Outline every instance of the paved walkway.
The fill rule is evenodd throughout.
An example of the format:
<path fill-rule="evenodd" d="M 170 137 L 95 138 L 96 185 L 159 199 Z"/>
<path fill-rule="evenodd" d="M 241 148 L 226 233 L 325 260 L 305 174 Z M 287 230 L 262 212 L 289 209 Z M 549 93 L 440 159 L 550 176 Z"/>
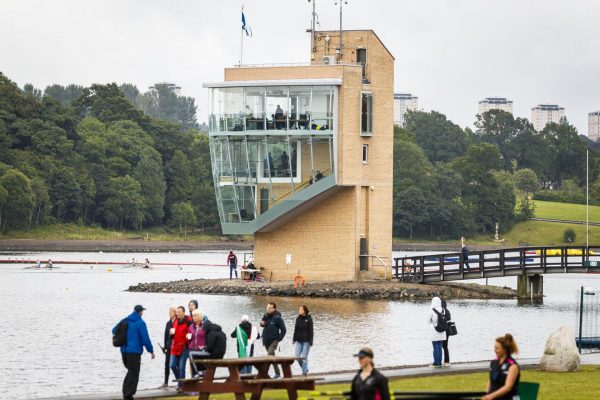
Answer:
<path fill-rule="evenodd" d="M 449 367 L 439 369 L 435 369 L 428 366 L 408 366 L 383 368 L 382 372 L 389 378 L 412 377 L 477 372 L 483 372 L 488 370 L 489 365 L 489 361 L 480 361 L 476 362 L 456 363 Z M 121 400 L 123 396 L 119 393 L 111 393 L 109 394 L 77 395 L 45 399 L 40 400 Z M 322 375 L 318 375 L 325 379 L 319 384 L 347 383 L 351 381 L 356 373 L 356 371 L 347 371 Z M 136 399 L 152 399 L 164 397 L 174 397 L 178 395 L 173 389 L 166 390 L 156 389 L 150 389 L 148 390 L 141 390 L 135 395 Z M 530 358 L 528 359 L 518 359 L 520 365 L 525 369 L 533 369 L 539 366 L 540 358 Z M 582 364 L 600 364 L 600 353 L 586 354 L 582 356 Z"/>

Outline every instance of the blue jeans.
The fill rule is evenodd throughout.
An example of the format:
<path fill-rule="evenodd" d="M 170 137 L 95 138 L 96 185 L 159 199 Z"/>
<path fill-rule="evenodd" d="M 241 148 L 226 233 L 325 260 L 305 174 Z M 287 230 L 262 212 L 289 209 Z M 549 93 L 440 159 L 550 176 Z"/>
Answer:
<path fill-rule="evenodd" d="M 232 279 L 232 276 L 235 271 L 235 276 L 237 279 L 238 275 L 237 270 L 237 265 L 233 264 L 230 264 L 230 279 Z"/>
<path fill-rule="evenodd" d="M 304 358 L 304 360 L 300 360 L 298 361 L 302 370 L 302 372 L 305 376 L 308 372 L 308 359 L 307 359 L 311 346 L 308 342 L 296 342 L 295 347 L 295 356 Z"/>
<path fill-rule="evenodd" d="M 185 379 L 186 365 L 188 358 L 188 350 L 187 348 L 178 356 L 171 354 L 170 359 L 170 367 L 176 379 Z M 177 387 L 181 386 L 180 382 Z"/>
<path fill-rule="evenodd" d="M 441 366 L 442 364 L 442 345 L 443 341 L 432 341 L 433 347 L 433 356 L 434 360 L 433 365 L 436 366 Z"/>

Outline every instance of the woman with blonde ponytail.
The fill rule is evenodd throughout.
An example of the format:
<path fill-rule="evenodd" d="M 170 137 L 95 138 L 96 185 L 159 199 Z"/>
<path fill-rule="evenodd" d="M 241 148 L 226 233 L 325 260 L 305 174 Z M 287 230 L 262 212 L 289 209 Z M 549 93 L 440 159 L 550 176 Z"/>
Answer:
<path fill-rule="evenodd" d="M 496 338 L 494 350 L 497 358 L 490 363 L 490 379 L 487 390 L 487 395 L 482 398 L 482 400 L 490 400 L 494 399 L 507 400 L 520 400 L 518 389 L 520 378 L 520 368 L 518 364 L 512 356 L 518 353 L 518 347 L 512 335 L 507 333 L 503 336 Z"/>

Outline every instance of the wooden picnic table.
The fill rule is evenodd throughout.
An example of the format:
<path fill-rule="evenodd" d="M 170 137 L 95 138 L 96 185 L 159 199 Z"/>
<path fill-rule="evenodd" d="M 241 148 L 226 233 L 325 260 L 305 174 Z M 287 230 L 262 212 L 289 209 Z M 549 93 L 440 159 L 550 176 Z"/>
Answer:
<path fill-rule="evenodd" d="M 180 380 L 182 392 L 199 392 L 198 400 L 208 400 L 211 393 L 234 393 L 236 400 L 245 400 L 245 393 L 252 393 L 251 400 L 260 400 L 264 389 L 287 389 L 288 398 L 294 400 L 298 398 L 297 390 L 315 390 L 315 382 L 320 378 L 312 377 L 293 377 L 291 367 L 294 362 L 303 358 L 289 357 L 266 356 L 262 357 L 235 358 L 231 359 L 197 359 L 192 361 L 197 365 L 202 365 L 205 369 L 203 378 Z M 274 379 L 268 375 L 269 368 L 274 364 L 280 365 L 284 378 Z M 258 371 L 256 376 L 244 376 L 240 374 L 239 368 L 246 365 L 251 365 Z M 228 368 L 229 376 L 223 381 L 215 380 L 215 372 L 217 368 Z"/>

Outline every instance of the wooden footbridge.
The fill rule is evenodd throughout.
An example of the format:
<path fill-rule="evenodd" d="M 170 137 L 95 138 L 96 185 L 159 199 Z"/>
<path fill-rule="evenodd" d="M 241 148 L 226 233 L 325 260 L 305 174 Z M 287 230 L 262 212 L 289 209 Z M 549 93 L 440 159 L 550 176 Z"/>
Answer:
<path fill-rule="evenodd" d="M 541 298 L 543 294 L 543 284 L 542 275 L 546 274 L 567 273 L 600 273 L 600 246 L 555 246 L 551 247 L 524 247 L 477 251 L 469 252 L 468 259 L 459 252 L 409 256 L 394 258 L 394 277 L 400 281 L 416 283 L 428 283 L 511 276 L 518 276 L 518 292 L 519 298 Z"/>

